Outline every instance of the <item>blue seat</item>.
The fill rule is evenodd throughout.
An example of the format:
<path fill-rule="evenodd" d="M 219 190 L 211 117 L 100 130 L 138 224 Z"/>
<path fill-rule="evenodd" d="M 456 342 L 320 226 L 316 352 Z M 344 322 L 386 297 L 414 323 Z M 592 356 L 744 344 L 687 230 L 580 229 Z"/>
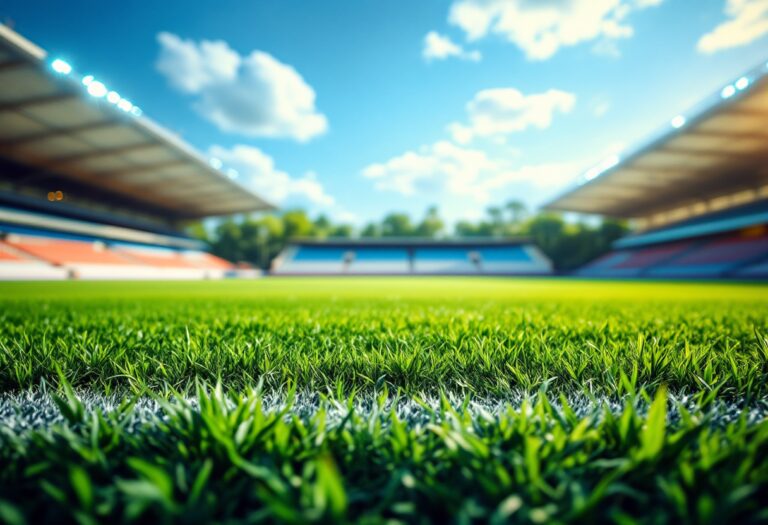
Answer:
<path fill-rule="evenodd" d="M 327 261 L 342 261 L 345 255 L 350 250 L 342 248 L 318 246 L 300 246 L 297 250 L 293 257 L 293 261 L 304 261 L 308 262 Z"/>
<path fill-rule="evenodd" d="M 510 247 L 493 247 L 483 248 L 476 251 L 480 254 L 482 262 L 509 262 L 513 261 L 517 262 L 530 261 L 531 259 L 527 252 L 522 247 L 516 246 Z"/>
<path fill-rule="evenodd" d="M 407 250 L 394 248 L 364 247 L 366 248 L 358 248 L 354 251 L 355 255 L 354 262 L 375 261 L 406 261 L 408 258 L 408 254 Z"/>
<path fill-rule="evenodd" d="M 415 251 L 415 256 L 416 260 L 435 261 L 460 261 L 464 262 L 469 260 L 469 250 L 465 248 L 459 248 L 448 247 L 444 248 L 420 248 Z"/>

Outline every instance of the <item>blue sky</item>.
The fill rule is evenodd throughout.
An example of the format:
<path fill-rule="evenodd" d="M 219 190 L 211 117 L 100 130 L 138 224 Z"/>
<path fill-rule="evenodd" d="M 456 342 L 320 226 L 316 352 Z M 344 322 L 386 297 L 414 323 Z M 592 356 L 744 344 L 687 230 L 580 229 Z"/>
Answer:
<path fill-rule="evenodd" d="M 240 180 L 282 207 L 299 206 L 358 224 L 395 210 L 419 216 L 434 203 L 450 221 L 481 216 L 486 208 L 517 198 L 535 207 L 575 183 L 582 171 L 611 154 L 632 146 L 668 123 L 671 118 L 768 58 L 768 0 L 319 0 L 126 2 L 2 0 L 0 19 L 52 53 L 69 61 L 80 74 L 91 73 L 142 107 L 146 115 L 238 171 Z"/>

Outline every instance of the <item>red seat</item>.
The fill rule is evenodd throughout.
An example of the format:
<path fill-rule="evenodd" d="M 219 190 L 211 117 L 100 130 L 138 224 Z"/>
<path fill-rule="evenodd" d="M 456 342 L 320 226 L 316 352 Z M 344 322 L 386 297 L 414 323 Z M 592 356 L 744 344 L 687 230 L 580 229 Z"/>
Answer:
<path fill-rule="evenodd" d="M 107 249 L 103 244 L 95 242 L 53 239 L 41 237 L 21 237 L 11 236 L 5 241 L 12 247 L 58 266 L 69 264 L 117 264 L 121 265 L 130 264 L 130 261 Z"/>
<path fill-rule="evenodd" d="M 11 261 L 25 261 L 25 259 L 14 252 L 12 248 L 4 243 L 5 242 L 0 241 L 0 261 L 6 262 Z"/>
<path fill-rule="evenodd" d="M 691 243 L 675 243 L 668 245 L 638 250 L 634 252 L 626 259 L 619 264 L 614 268 L 643 268 L 651 266 L 682 252 L 686 249 L 691 246 Z"/>

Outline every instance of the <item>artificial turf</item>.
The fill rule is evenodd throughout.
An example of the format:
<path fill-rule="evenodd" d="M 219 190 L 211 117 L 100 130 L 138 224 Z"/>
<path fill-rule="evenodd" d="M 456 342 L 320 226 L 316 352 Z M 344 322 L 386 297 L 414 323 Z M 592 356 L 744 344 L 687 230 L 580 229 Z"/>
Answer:
<path fill-rule="evenodd" d="M 768 497 L 768 424 L 764 417 L 768 390 L 768 287 L 754 284 L 605 282 L 552 279 L 365 278 L 325 279 L 298 278 L 196 283 L 10 283 L 0 285 L 0 491 L 0 520 L 191 522 L 510 522 L 768 522 L 761 502 Z M 35 421 L 35 401 L 49 399 L 59 407 L 51 422 Z M 103 399 L 94 406 L 81 403 L 74 392 Z"/>

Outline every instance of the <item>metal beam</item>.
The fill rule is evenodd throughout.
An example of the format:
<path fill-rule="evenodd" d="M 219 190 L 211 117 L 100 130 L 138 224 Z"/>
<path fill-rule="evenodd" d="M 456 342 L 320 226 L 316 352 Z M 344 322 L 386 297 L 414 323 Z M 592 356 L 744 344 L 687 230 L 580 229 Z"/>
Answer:
<path fill-rule="evenodd" d="M 0 104 L 0 113 L 13 112 L 20 111 L 32 107 L 80 98 L 82 95 L 78 93 L 72 92 L 70 93 L 61 93 L 24 99 L 16 101 L 3 103 Z"/>
<path fill-rule="evenodd" d="M 64 128 L 52 128 L 43 132 L 25 136 L 15 139 L 0 141 L 0 150 L 8 148 L 15 148 L 32 143 L 69 135 L 111 127 L 120 124 L 115 120 L 108 120 L 84 124 L 82 125 Z"/>
<path fill-rule="evenodd" d="M 752 108 L 740 107 L 734 105 L 727 108 L 723 113 L 723 115 L 728 116 L 728 114 L 734 114 L 743 116 L 768 117 L 768 110 L 764 110 L 756 108 Z"/>
<path fill-rule="evenodd" d="M 90 159 L 114 155 L 118 155 L 155 147 L 162 147 L 162 145 L 156 142 L 143 142 L 141 143 L 104 149 L 98 149 L 89 152 L 51 158 L 47 159 L 47 162 L 56 165 L 67 165 Z"/>
<path fill-rule="evenodd" d="M 694 137 L 698 135 L 726 140 L 753 140 L 751 139 L 765 140 L 768 144 L 768 128 L 763 131 L 740 132 L 716 131 L 712 130 L 700 129 L 694 126 L 686 135 Z"/>
<path fill-rule="evenodd" d="M 105 177 L 114 177 L 118 178 L 128 176 L 169 168 L 186 165 L 190 165 L 190 162 L 186 160 L 171 160 L 138 166 L 133 168 L 114 170 L 109 170 L 93 173 L 90 177 L 94 178 Z"/>
<path fill-rule="evenodd" d="M 736 150 L 731 150 L 723 148 L 700 148 L 681 146 L 673 146 L 667 145 L 663 151 L 677 154 L 712 155 L 725 159 L 741 159 L 754 157 L 757 158 L 764 157 L 766 154 L 762 148 L 758 148 L 752 151 Z"/>
<path fill-rule="evenodd" d="M 35 67 L 30 62 L 22 60 L 13 59 L 0 63 L 0 73 L 11 70 L 17 69 L 30 68 Z"/>

